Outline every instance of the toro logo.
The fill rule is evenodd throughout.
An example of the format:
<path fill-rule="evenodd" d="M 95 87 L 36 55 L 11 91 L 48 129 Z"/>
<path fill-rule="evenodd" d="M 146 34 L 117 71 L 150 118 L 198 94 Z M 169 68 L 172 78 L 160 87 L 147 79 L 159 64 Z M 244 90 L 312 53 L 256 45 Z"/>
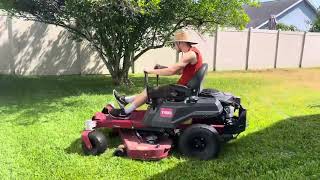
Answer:
<path fill-rule="evenodd" d="M 173 110 L 170 108 L 160 108 L 160 117 L 165 118 L 172 118 L 173 116 Z"/>

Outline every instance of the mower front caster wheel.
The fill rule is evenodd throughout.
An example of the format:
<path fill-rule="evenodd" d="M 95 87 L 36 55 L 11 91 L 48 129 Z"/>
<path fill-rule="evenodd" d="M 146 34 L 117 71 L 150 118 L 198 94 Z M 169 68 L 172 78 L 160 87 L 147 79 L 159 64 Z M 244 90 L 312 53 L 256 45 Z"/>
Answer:
<path fill-rule="evenodd" d="M 86 146 L 84 142 L 82 142 L 82 147 L 84 154 L 89 155 L 99 155 L 106 151 L 107 147 L 107 140 L 104 134 L 100 132 L 95 130 L 95 131 L 90 132 L 88 136 L 89 136 L 89 139 L 92 145 L 92 148 L 90 149 Z"/>
<path fill-rule="evenodd" d="M 205 124 L 196 124 L 187 128 L 181 135 L 178 143 L 180 152 L 187 156 L 196 158 L 202 160 L 207 160 L 212 158 L 217 157 L 218 154 L 220 149 L 220 144 L 219 135 L 215 128 Z"/>
<path fill-rule="evenodd" d="M 125 146 L 123 145 L 119 145 L 117 149 L 114 151 L 113 155 L 119 157 L 123 157 L 127 155 L 126 153 Z"/>

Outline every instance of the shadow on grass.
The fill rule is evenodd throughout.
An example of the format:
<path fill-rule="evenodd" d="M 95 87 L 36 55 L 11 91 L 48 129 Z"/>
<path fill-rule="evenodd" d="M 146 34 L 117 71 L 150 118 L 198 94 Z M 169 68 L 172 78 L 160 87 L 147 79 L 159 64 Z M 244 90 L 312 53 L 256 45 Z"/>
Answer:
<path fill-rule="evenodd" d="M 314 108 L 320 108 L 320 104 L 318 105 L 311 105 L 307 107 Z"/>
<path fill-rule="evenodd" d="M 4 100 L 8 100 L 12 102 L 19 101 L 18 97 L 19 98 L 26 98 L 35 103 L 44 101 L 48 100 L 52 101 L 53 100 L 71 96 L 77 96 L 82 94 L 97 95 L 111 95 L 113 89 L 117 89 L 122 93 L 129 95 L 140 93 L 140 91 L 144 89 L 144 77 L 130 77 L 134 85 L 130 87 L 124 85 L 122 86 L 114 86 L 111 79 L 110 75 L 96 75 L 80 76 L 76 75 L 68 76 L 30 76 L 26 77 L 18 76 L 12 76 L 0 75 L 0 79 L 1 89 L 0 96 Z M 174 83 L 175 79 L 163 77 L 161 79 L 161 84 L 165 84 Z M 154 77 L 150 79 L 150 84 L 155 85 L 156 80 Z"/>
<path fill-rule="evenodd" d="M 10 119 L 10 123 L 17 125 L 21 125 L 25 126 L 34 124 L 39 122 L 42 123 L 50 120 L 42 117 L 53 112 L 60 112 L 66 109 L 66 107 L 76 107 L 85 103 L 90 100 L 74 98 L 64 99 L 62 98 L 74 97 L 82 95 L 93 95 L 112 96 L 112 89 L 116 89 L 120 92 L 129 95 L 139 93 L 144 87 L 144 81 L 143 77 L 130 77 L 135 85 L 129 88 L 126 86 L 115 87 L 112 83 L 111 77 L 106 75 L 80 76 L 32 76 L 27 77 L 17 76 L 10 76 L 0 75 L 1 92 L 0 93 L 0 103 L 1 113 L 5 114 L 8 118 L 11 114 L 16 114 L 14 119 Z M 174 82 L 173 79 L 166 78 L 162 78 L 162 84 L 170 83 Z M 151 83 L 155 85 L 155 78 L 151 78 Z M 101 107 L 105 105 L 102 103 Z"/>
<path fill-rule="evenodd" d="M 319 172 L 320 156 L 319 150 L 320 146 L 320 135 L 319 131 L 320 127 L 320 114 L 307 116 L 295 117 L 283 120 L 270 127 L 243 137 L 235 141 L 224 145 L 221 152 L 220 156 L 216 159 L 209 161 L 202 161 L 186 158 L 186 161 L 177 165 L 173 168 L 155 175 L 149 179 L 190 179 L 239 178 L 241 179 L 251 177 L 281 177 L 285 178 L 298 177 L 311 177 L 315 178 L 320 176 Z M 175 158 L 182 158 L 179 155 Z"/>
<path fill-rule="evenodd" d="M 74 111 L 74 113 L 91 102 L 90 97 L 97 95 L 104 97 L 95 98 L 95 100 L 106 98 L 112 99 L 112 90 L 117 89 L 121 94 L 132 95 L 141 92 L 144 88 L 144 77 L 142 76 L 135 77 L 131 75 L 131 79 L 134 85 L 130 87 L 124 86 L 117 87 L 113 85 L 111 77 L 108 75 L 91 75 L 81 76 L 77 75 L 63 76 L 16 76 L 0 75 L 0 107 L 1 113 L 4 117 L 0 122 L 1 123 L 9 122 L 15 125 L 21 125 L 25 126 L 32 125 L 36 123 L 43 123 L 52 120 L 46 117 L 50 116 L 53 112 Z M 237 89 L 237 86 L 245 84 L 251 86 L 260 87 L 259 81 L 254 81 L 246 78 L 242 80 L 229 78 L 213 79 L 209 77 L 211 83 L 206 83 L 206 86 L 204 86 L 222 88 L 219 90 L 224 90 L 223 87 L 228 84 L 229 89 Z M 175 83 L 178 77 L 160 77 L 160 85 L 174 83 Z M 156 77 L 151 75 L 149 81 L 152 86 L 156 84 Z M 77 98 L 81 95 L 90 96 L 88 98 Z M 230 83 L 234 85 L 233 87 L 229 87 Z M 101 105 L 101 109 L 104 105 L 105 101 Z M 80 107 L 76 111 L 76 107 Z"/>
<path fill-rule="evenodd" d="M 86 156 L 85 155 L 82 150 L 82 146 L 81 142 L 82 144 L 81 138 L 77 138 L 79 139 L 74 140 L 70 145 L 69 147 L 65 149 L 65 152 L 68 154 L 77 154 L 82 156 Z"/>

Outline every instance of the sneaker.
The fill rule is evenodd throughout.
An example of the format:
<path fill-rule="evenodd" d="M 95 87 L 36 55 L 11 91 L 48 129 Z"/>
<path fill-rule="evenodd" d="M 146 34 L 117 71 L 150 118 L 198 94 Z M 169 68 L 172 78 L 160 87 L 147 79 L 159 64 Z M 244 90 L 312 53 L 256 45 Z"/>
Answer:
<path fill-rule="evenodd" d="M 121 96 L 116 90 L 113 90 L 113 94 L 121 109 L 122 107 L 122 109 L 128 104 L 125 100 L 125 96 Z"/>
<path fill-rule="evenodd" d="M 124 119 L 128 119 L 131 114 L 126 114 L 124 109 L 122 108 L 120 109 L 112 109 L 109 113 L 111 117 L 116 118 Z"/>

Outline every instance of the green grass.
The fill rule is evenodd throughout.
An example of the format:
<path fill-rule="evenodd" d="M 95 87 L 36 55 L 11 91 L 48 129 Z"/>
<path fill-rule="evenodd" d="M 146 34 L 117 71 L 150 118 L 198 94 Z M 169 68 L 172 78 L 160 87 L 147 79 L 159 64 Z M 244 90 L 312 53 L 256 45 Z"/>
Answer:
<path fill-rule="evenodd" d="M 249 127 L 238 138 L 223 146 L 222 152 L 218 158 L 210 161 L 200 161 L 186 158 L 175 152 L 169 158 L 156 162 L 140 161 L 123 158 L 113 157 L 112 152 L 120 142 L 119 138 L 112 138 L 110 150 L 98 157 L 82 155 L 80 135 L 84 127 L 84 121 L 92 116 L 94 112 L 100 111 L 107 102 L 113 101 L 111 94 L 113 87 L 109 77 L 101 76 L 24 77 L 6 76 L 0 76 L 0 179 L 131 179 L 248 179 L 260 178 L 265 179 L 320 179 L 320 69 L 306 69 L 304 70 L 285 70 L 254 72 L 230 72 L 208 73 L 205 83 L 206 88 L 216 88 L 242 97 L 243 103 L 248 110 Z M 143 76 L 136 75 L 131 77 L 137 86 L 131 88 L 123 87 L 117 88 L 120 92 L 128 94 L 135 93 L 143 89 Z M 175 82 L 176 78 L 161 78 L 164 83 Z"/>

